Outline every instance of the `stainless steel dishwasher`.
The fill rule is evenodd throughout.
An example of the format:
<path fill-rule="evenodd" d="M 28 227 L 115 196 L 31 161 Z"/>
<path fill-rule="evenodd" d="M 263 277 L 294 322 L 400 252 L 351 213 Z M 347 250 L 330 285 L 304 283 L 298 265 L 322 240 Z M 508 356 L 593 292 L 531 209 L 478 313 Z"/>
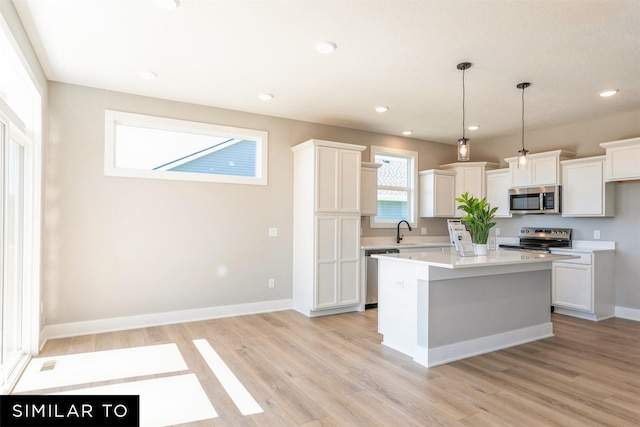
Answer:
<path fill-rule="evenodd" d="M 366 270 L 366 297 L 365 308 L 375 308 L 378 304 L 378 261 L 376 258 L 372 258 L 371 255 L 380 254 L 390 255 L 395 254 L 396 256 L 400 253 L 399 249 L 391 248 L 385 249 L 377 249 L 365 250 Z"/>

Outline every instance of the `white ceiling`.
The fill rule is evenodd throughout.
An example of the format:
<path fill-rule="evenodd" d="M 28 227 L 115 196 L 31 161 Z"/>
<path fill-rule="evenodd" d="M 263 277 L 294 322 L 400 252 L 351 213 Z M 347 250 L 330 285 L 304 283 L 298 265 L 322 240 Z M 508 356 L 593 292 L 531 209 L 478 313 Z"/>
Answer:
<path fill-rule="evenodd" d="M 521 125 L 521 92 L 515 84 L 528 80 L 532 85 L 525 92 L 525 128 L 541 127 L 630 110 L 640 105 L 640 0 L 548 0 L 280 1 L 272 0 L 252 1 L 182 0 L 179 8 L 169 11 L 154 6 L 153 0 L 13 0 L 49 80 L 199 104 L 397 135 L 406 128 L 414 131 L 414 138 L 453 144 L 462 134 L 462 74 L 455 65 L 466 60 L 474 64 L 466 73 L 466 124 L 480 124 L 480 130 L 465 133 L 474 142 L 519 132 Z M 323 40 L 333 41 L 339 46 L 332 55 L 317 54 L 313 44 Z M 142 80 L 137 73 L 144 68 L 159 75 L 152 81 Z M 607 88 L 621 89 L 615 97 L 600 98 L 598 92 Z M 266 103 L 256 98 L 259 92 L 273 93 L 274 99 Z M 379 104 L 391 109 L 382 115 L 373 110 Z"/>

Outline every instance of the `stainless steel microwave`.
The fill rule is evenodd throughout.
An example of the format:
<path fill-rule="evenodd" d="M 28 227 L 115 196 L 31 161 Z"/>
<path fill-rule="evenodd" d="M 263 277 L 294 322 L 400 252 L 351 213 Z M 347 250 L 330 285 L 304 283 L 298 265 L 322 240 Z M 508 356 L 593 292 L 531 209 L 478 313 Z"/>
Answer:
<path fill-rule="evenodd" d="M 509 189 L 509 212 L 512 214 L 559 214 L 561 211 L 561 186 L 542 186 L 540 187 L 531 187 L 513 188 Z"/>

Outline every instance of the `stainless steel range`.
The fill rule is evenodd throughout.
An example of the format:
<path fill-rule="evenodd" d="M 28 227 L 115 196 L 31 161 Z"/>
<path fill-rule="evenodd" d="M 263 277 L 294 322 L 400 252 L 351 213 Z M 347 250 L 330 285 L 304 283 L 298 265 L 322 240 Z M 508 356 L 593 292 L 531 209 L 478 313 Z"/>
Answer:
<path fill-rule="evenodd" d="M 504 244 L 500 244 L 499 247 L 504 249 L 521 250 L 549 253 L 551 248 L 571 248 L 571 237 L 572 229 L 562 228 L 546 228 L 522 227 L 519 232 L 519 244 L 515 245 Z"/>

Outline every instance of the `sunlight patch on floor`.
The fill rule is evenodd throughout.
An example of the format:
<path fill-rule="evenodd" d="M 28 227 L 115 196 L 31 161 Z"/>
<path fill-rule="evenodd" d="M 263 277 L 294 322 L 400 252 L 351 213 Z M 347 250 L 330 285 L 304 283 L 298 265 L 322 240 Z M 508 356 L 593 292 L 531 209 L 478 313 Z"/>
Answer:
<path fill-rule="evenodd" d="M 158 345 L 103 351 L 32 359 L 23 374 L 13 391 L 20 392 L 91 383 L 94 382 L 136 377 L 178 371 L 184 371 L 188 369 L 184 360 L 178 349 L 176 344 Z"/>
<path fill-rule="evenodd" d="M 168 426 L 214 418 L 218 416 L 195 374 L 188 374 L 155 379 L 123 383 L 104 386 L 73 390 L 62 393 L 52 393 L 56 395 L 140 395 L 140 426 Z"/>
<path fill-rule="evenodd" d="M 244 415 L 250 415 L 264 412 L 264 411 L 224 362 L 211 346 L 206 339 L 192 340 L 202 356 L 238 409 Z"/>

